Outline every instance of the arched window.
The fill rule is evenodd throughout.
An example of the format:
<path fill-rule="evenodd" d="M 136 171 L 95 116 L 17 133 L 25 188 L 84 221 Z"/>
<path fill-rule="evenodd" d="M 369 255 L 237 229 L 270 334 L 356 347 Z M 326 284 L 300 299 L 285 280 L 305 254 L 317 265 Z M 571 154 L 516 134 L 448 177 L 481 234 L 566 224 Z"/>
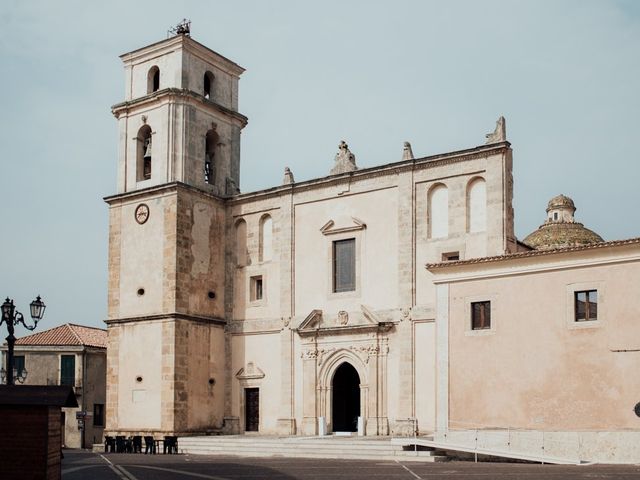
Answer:
<path fill-rule="evenodd" d="M 207 71 L 204 75 L 204 87 L 203 91 L 204 97 L 208 99 L 212 99 L 213 97 L 213 90 L 214 80 L 215 78 L 213 74 L 209 71 Z"/>
<path fill-rule="evenodd" d="M 212 129 L 207 132 L 205 139 L 205 153 L 204 174 L 205 182 L 209 184 L 214 185 L 216 181 L 216 165 L 215 160 L 217 146 L 219 142 L 219 137 L 215 130 Z"/>
<path fill-rule="evenodd" d="M 152 170 L 152 131 L 150 125 L 143 125 L 139 130 L 136 139 L 137 147 L 136 176 L 138 181 L 147 180 L 151 178 Z"/>
<path fill-rule="evenodd" d="M 448 225 L 449 221 L 448 208 L 448 190 L 446 186 L 442 184 L 437 184 L 429 191 L 428 199 L 429 238 L 443 238 L 448 236 Z"/>
<path fill-rule="evenodd" d="M 244 220 L 241 219 L 235 223 L 235 244 L 236 262 L 237 266 L 245 266 L 249 264 L 249 260 L 247 248 L 247 226 Z"/>
<path fill-rule="evenodd" d="M 160 78 L 160 71 L 157 66 L 153 66 L 148 73 L 147 94 L 155 92 L 159 90 Z"/>
<path fill-rule="evenodd" d="M 271 216 L 265 215 L 260 219 L 259 244 L 260 261 L 268 261 L 272 259 L 273 251 L 273 243 L 272 239 L 273 235 L 273 224 Z"/>
<path fill-rule="evenodd" d="M 469 232 L 481 232 L 486 230 L 486 184 L 484 178 L 475 178 L 469 182 L 467 189 L 467 226 Z"/>

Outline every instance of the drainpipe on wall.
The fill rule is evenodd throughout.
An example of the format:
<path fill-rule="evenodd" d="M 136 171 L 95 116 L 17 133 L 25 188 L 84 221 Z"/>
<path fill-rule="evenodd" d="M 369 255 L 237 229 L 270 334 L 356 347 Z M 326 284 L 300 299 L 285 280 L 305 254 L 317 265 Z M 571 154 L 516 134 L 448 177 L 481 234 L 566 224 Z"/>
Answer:
<path fill-rule="evenodd" d="M 81 386 L 83 399 L 82 400 L 82 411 L 87 412 L 87 405 L 86 401 L 87 397 L 86 386 L 86 347 L 82 352 L 82 382 Z M 85 449 L 85 438 L 87 427 L 87 417 L 85 414 L 84 418 L 81 441 L 81 448 Z"/>

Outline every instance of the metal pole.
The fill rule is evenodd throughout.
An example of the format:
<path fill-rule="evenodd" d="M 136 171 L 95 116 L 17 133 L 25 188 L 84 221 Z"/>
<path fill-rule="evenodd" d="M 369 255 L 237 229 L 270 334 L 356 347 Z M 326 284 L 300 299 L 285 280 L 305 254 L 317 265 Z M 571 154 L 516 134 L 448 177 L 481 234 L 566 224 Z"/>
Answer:
<path fill-rule="evenodd" d="M 6 338 L 8 346 L 7 359 L 7 373 L 6 371 L 7 379 L 6 385 L 14 385 L 14 345 L 16 339 L 14 335 L 14 331 L 13 318 L 7 318 L 6 321 L 9 334 Z"/>

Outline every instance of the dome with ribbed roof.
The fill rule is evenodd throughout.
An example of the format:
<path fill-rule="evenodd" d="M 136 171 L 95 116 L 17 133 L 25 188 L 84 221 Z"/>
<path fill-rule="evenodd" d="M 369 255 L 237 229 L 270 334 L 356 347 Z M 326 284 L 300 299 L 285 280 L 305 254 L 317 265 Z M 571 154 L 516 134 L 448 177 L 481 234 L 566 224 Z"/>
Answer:
<path fill-rule="evenodd" d="M 585 245 L 602 242 L 604 241 L 598 234 L 584 227 L 582 223 L 575 222 L 574 215 L 576 208 L 572 199 L 564 195 L 558 195 L 550 200 L 547 207 L 547 219 L 544 224 L 525 238 L 522 242 L 537 250 L 544 250 Z"/>

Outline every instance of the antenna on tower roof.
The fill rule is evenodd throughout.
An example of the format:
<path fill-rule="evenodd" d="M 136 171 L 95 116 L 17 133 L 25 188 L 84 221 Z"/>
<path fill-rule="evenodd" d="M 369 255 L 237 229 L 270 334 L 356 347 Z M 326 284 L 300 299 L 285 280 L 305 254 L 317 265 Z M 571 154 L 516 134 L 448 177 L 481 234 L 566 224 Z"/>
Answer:
<path fill-rule="evenodd" d="M 190 31 L 191 21 L 187 19 L 183 19 L 182 21 L 178 23 L 175 27 L 170 28 L 167 32 L 167 36 L 169 37 L 177 35 L 183 35 L 190 36 Z"/>

